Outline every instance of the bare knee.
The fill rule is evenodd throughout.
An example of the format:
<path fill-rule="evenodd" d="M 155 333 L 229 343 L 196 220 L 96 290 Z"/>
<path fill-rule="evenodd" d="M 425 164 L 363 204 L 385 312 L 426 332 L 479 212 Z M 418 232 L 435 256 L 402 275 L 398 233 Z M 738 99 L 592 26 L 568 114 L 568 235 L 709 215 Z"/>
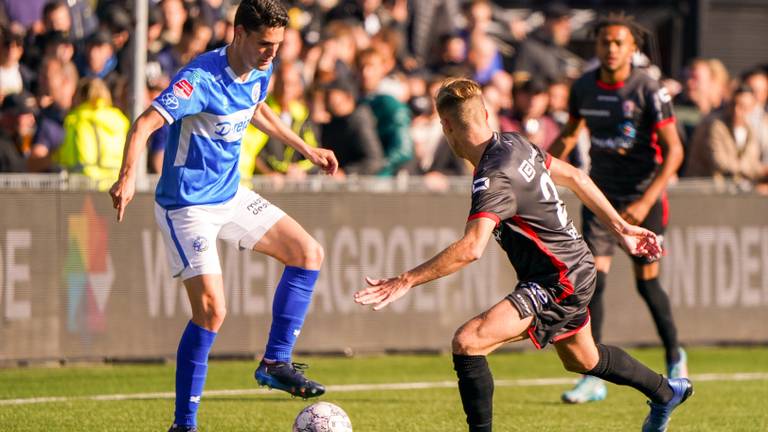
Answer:
<path fill-rule="evenodd" d="M 287 263 L 285 264 L 312 270 L 318 270 L 321 268 L 324 258 L 324 249 L 316 240 L 309 238 L 308 240 L 301 243 L 296 249 Z"/>
<path fill-rule="evenodd" d="M 316 241 L 313 238 L 310 245 L 307 249 L 305 253 L 305 268 L 310 269 L 320 269 L 324 260 L 325 253 L 323 247 Z"/>
<path fill-rule="evenodd" d="M 210 331 L 217 332 L 222 325 L 226 317 L 227 312 L 225 304 L 217 305 L 211 303 L 205 303 L 202 310 L 197 312 L 193 311 L 193 322 Z"/>
<path fill-rule="evenodd" d="M 583 374 L 590 371 L 596 367 L 597 363 L 596 358 L 594 361 L 586 359 L 562 359 L 563 366 L 567 371 L 577 373 Z"/>
<path fill-rule="evenodd" d="M 596 367 L 599 361 L 599 354 L 596 352 L 584 352 L 562 351 L 558 350 L 559 356 L 564 367 L 568 372 L 582 373 L 582 374 L 592 370 Z"/>
<path fill-rule="evenodd" d="M 458 329 L 455 333 L 452 342 L 452 351 L 454 354 L 469 355 L 476 355 L 481 349 L 479 342 L 479 336 L 477 328 L 466 325 Z"/>
<path fill-rule="evenodd" d="M 580 333 L 569 339 L 555 343 L 555 347 L 557 351 L 564 368 L 569 372 L 582 373 L 586 373 L 594 369 L 597 365 L 600 358 L 600 354 L 599 350 L 592 340 L 591 332 L 587 331 Z"/>

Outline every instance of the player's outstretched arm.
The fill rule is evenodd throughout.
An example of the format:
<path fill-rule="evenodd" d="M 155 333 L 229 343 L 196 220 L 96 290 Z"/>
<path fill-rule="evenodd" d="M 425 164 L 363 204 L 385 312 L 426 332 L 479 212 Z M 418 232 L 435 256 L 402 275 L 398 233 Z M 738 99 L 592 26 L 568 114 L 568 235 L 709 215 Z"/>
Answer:
<path fill-rule="evenodd" d="M 109 191 L 113 201 L 113 206 L 117 211 L 117 222 L 122 221 L 126 207 L 133 198 L 135 191 L 135 164 L 142 152 L 146 147 L 150 136 L 158 129 L 164 125 L 165 120 L 161 114 L 153 108 L 149 108 L 139 116 L 131 127 L 127 135 L 119 177 Z"/>
<path fill-rule="evenodd" d="M 565 162 L 560 161 L 556 159 L 552 159 L 550 167 L 551 177 L 556 184 L 566 187 L 575 193 L 578 197 L 619 239 L 624 247 L 633 255 L 643 256 L 653 259 L 658 259 L 662 253 L 655 234 L 643 228 L 627 223 L 619 214 L 587 174 Z"/>
<path fill-rule="evenodd" d="M 338 162 L 334 154 L 331 150 L 309 146 L 292 130 L 282 122 L 279 118 L 266 103 L 260 103 L 255 110 L 251 122 L 255 126 L 269 136 L 278 140 L 292 147 L 298 151 L 305 157 L 329 175 L 335 174 L 338 168 Z"/>
<path fill-rule="evenodd" d="M 549 149 L 549 153 L 554 157 L 564 160 L 576 145 L 578 140 L 579 133 L 584 123 L 584 119 L 578 119 L 570 118 L 560 134 Z"/>
<path fill-rule="evenodd" d="M 453 273 L 481 257 L 486 247 L 492 232 L 496 225 L 496 221 L 486 218 L 477 218 L 468 222 L 463 237 L 449 246 L 434 257 L 411 270 L 393 278 L 385 279 L 373 279 L 366 276 L 366 281 L 369 286 L 355 293 L 354 298 L 355 302 L 362 305 L 374 305 L 373 310 L 379 310 L 406 294 L 411 288 Z"/>

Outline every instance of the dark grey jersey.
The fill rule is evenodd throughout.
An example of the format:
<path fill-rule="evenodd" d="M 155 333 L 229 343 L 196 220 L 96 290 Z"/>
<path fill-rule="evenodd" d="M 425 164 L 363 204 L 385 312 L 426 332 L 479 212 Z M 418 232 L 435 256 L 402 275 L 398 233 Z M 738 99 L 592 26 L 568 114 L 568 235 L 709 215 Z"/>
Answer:
<path fill-rule="evenodd" d="M 588 275 L 593 269 L 593 259 L 585 243 L 573 224 L 550 176 L 549 167 L 551 156 L 516 133 L 495 134 L 484 152 L 473 178 L 472 204 L 469 219 L 484 217 L 494 220 L 497 224 L 494 235 L 500 246 L 504 249 L 520 280 L 534 282 L 547 286 L 560 286 L 562 291 L 557 300 L 566 298 L 588 280 L 593 281 Z"/>
<path fill-rule="evenodd" d="M 569 101 L 569 113 L 572 118 L 585 120 L 591 136 L 590 156 L 591 160 L 590 176 L 605 194 L 613 198 L 634 197 L 642 194 L 651 182 L 661 161 L 661 152 L 656 131 L 663 125 L 674 120 L 671 97 L 659 83 L 641 70 L 633 69 L 626 81 L 613 84 L 607 84 L 599 80 L 599 70 L 587 72 L 572 85 Z"/>

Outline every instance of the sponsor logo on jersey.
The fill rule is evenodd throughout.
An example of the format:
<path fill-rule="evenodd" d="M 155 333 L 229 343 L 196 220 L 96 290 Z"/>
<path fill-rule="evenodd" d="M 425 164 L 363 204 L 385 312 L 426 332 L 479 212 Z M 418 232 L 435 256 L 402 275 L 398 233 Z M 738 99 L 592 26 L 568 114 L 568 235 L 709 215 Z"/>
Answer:
<path fill-rule="evenodd" d="M 600 137 L 591 136 L 591 144 L 596 147 L 607 149 L 624 153 L 633 147 L 634 140 L 626 139 L 622 137 L 598 138 Z"/>
<path fill-rule="evenodd" d="M 526 182 L 531 182 L 535 176 L 535 169 L 533 165 L 530 161 L 524 160 L 519 167 L 518 171 L 522 176 Z"/>
<path fill-rule="evenodd" d="M 621 132 L 626 138 L 633 139 L 637 136 L 637 131 L 632 122 L 628 121 L 626 121 L 621 124 Z"/>
<path fill-rule="evenodd" d="M 209 245 L 207 239 L 201 236 L 198 236 L 193 242 L 193 247 L 195 251 L 199 254 L 204 252 L 208 249 Z"/>
<path fill-rule="evenodd" d="M 528 159 L 523 161 L 519 167 L 518 171 L 522 176 L 526 182 L 530 183 L 534 178 L 536 173 L 534 165 L 535 161 L 536 163 L 537 152 L 535 148 L 531 146 L 531 153 Z"/>
<path fill-rule="evenodd" d="M 581 108 L 583 109 L 579 109 L 579 114 L 583 117 L 610 117 L 610 112 L 609 110 L 597 109 L 591 109 Z"/>
<path fill-rule="evenodd" d="M 166 108 L 172 110 L 176 110 L 179 106 L 179 101 L 177 97 L 170 93 L 165 93 L 160 99 L 160 103 Z"/>
<path fill-rule="evenodd" d="M 635 108 L 636 106 L 633 100 L 625 100 L 622 105 L 623 115 L 626 118 L 633 118 L 634 116 Z"/>
<path fill-rule="evenodd" d="M 183 79 L 176 82 L 173 86 L 173 94 L 180 98 L 185 99 L 189 99 L 194 91 L 194 87 L 187 79 Z"/>
<path fill-rule="evenodd" d="M 597 98 L 598 101 L 609 102 L 617 102 L 619 101 L 619 97 L 615 95 L 598 95 Z"/>
<path fill-rule="evenodd" d="M 484 177 L 473 180 L 473 187 L 472 192 L 473 194 L 481 191 L 486 190 L 489 188 L 489 184 L 490 182 L 488 177 Z"/>
<path fill-rule="evenodd" d="M 220 137 L 227 139 L 228 141 L 232 141 L 232 138 L 241 136 L 246 129 L 249 122 L 249 120 L 248 119 L 237 122 L 232 122 L 226 121 L 220 122 L 215 124 L 214 129 L 214 133 Z"/>

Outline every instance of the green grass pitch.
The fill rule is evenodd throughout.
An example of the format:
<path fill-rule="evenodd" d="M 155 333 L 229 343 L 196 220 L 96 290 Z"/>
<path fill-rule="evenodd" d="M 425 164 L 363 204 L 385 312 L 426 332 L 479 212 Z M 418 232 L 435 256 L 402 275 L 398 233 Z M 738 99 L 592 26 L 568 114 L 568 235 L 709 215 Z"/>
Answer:
<path fill-rule="evenodd" d="M 168 395 L 173 391 L 174 364 L 162 365 L 85 365 L 81 366 L 13 368 L 0 370 L 0 431 L 165 431 L 172 421 L 173 401 Z M 320 399 L 338 404 L 349 414 L 356 432 L 391 432 L 466 431 L 457 390 L 450 383 L 455 380 L 449 355 L 391 355 L 348 358 L 298 358 L 311 364 L 308 376 L 340 390 L 331 390 Z M 607 401 L 571 407 L 559 402 L 559 395 L 571 385 L 563 380 L 576 377 L 563 371 L 552 349 L 541 352 L 515 352 L 490 355 L 490 360 L 495 379 L 507 383 L 496 387 L 494 411 L 494 431 L 638 431 L 648 409 L 643 396 L 634 390 L 610 385 Z M 689 348 L 690 369 L 694 379 L 695 395 L 675 413 L 669 431 L 768 431 L 768 348 L 708 348 Z M 222 431 L 290 431 L 294 416 L 309 403 L 278 391 L 252 392 L 256 387 L 252 377 L 255 362 L 233 361 L 215 361 L 210 364 L 206 390 L 215 394 L 204 397 L 199 414 L 201 432 Z M 349 389 L 350 384 L 414 383 L 443 383 L 443 387 L 402 390 Z M 657 349 L 637 349 L 630 352 L 657 371 L 662 369 L 662 352 Z M 55 398 L 46 402 L 29 403 L 31 398 Z M 739 382 L 731 378 L 735 373 L 746 373 Z M 515 381 L 524 379 L 544 379 L 539 381 Z M 109 400 L 114 394 L 121 400 Z"/>

